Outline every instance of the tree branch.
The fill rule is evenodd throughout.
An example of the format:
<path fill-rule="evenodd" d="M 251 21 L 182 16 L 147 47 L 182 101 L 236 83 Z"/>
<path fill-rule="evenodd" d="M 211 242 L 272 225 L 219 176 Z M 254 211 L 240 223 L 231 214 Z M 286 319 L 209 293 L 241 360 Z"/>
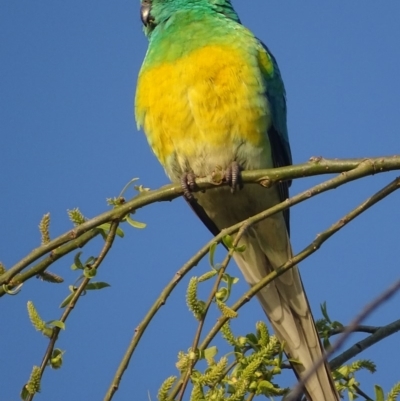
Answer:
<path fill-rule="evenodd" d="M 369 315 L 377 308 L 393 296 L 400 288 L 400 280 L 398 280 L 388 288 L 381 294 L 364 308 L 360 314 L 355 318 L 329 350 L 328 349 L 325 353 L 303 377 L 297 384 L 287 398 L 287 401 L 294 401 L 302 392 L 304 388 L 304 385 L 307 381 L 325 361 L 330 356 L 343 345 L 345 341 L 352 333 L 355 328 Z"/>
<path fill-rule="evenodd" d="M 352 358 L 383 339 L 399 331 L 400 331 L 400 319 L 385 326 L 379 327 L 374 333 L 362 340 L 353 345 L 348 349 L 330 361 L 331 369 L 335 369 L 339 367 Z M 345 333 L 352 329 L 348 327 L 345 329 Z"/>
<path fill-rule="evenodd" d="M 269 186 L 280 181 L 324 174 L 340 173 L 349 172 L 357 168 L 361 165 L 365 165 L 362 173 L 353 179 L 388 171 L 400 169 L 400 155 L 395 156 L 364 159 L 331 160 L 314 157 L 307 163 L 272 169 L 248 171 L 242 173 L 243 183 L 259 183 L 265 186 Z M 142 192 L 130 201 L 120 206 L 91 219 L 58 237 L 50 242 L 35 249 L 12 267 L 0 277 L 0 285 L 9 284 L 12 278 L 34 262 L 62 245 L 75 239 L 104 223 L 120 220 L 128 214 L 142 207 L 155 202 L 171 200 L 182 195 L 183 191 L 179 184 L 170 184 L 157 190 Z M 197 187 L 195 191 L 209 189 L 217 185 L 228 185 L 223 182 L 216 182 L 215 177 L 209 176 L 195 180 Z M 0 295 L 4 295 L 4 290 Z"/>
<path fill-rule="evenodd" d="M 370 161 L 359 163 L 356 168 L 345 174 L 342 174 L 315 186 L 263 212 L 224 230 L 204 247 L 187 263 L 178 272 L 160 295 L 138 327 L 119 365 L 113 380 L 105 396 L 104 401 L 110 401 L 119 387 L 119 384 L 142 335 L 150 322 L 177 284 L 207 253 L 212 243 L 219 242 L 223 236 L 236 232 L 242 225 L 247 224 L 251 225 L 287 208 L 328 190 L 332 189 L 361 177 L 370 169 Z M 396 179 L 387 187 L 377 193 L 326 231 L 318 235 L 316 239 L 306 248 L 280 268 L 266 277 L 250 290 L 233 305 L 232 309 L 236 311 L 247 302 L 262 288 L 278 276 L 313 253 L 328 239 L 345 225 L 373 205 L 397 189 L 400 184 L 400 179 Z M 228 319 L 222 316 L 210 331 L 199 347 L 200 350 L 204 350 Z M 175 397 L 179 391 L 184 379 L 183 376 L 171 391 L 171 398 Z"/>
<path fill-rule="evenodd" d="M 189 381 L 194 366 L 198 360 L 198 355 L 197 350 L 200 339 L 201 334 L 209 308 L 217 292 L 225 271 L 230 261 L 241 238 L 249 226 L 248 224 L 243 224 L 239 230 L 233 242 L 232 247 L 228 252 L 225 258 L 221 264 L 218 273 L 218 275 L 205 306 L 203 314 L 196 331 L 191 350 L 196 353 L 196 357 L 191 360 L 190 366 L 189 366 L 182 384 L 178 401 L 182 401 L 184 396 L 185 390 Z"/>
<path fill-rule="evenodd" d="M 92 265 L 91 268 L 97 270 L 111 248 L 115 238 L 116 233 L 118 226 L 119 222 L 113 222 L 111 226 L 104 245 L 98 257 Z M 82 282 L 76 290 L 70 302 L 64 311 L 60 319 L 61 322 L 64 323 L 74 308 L 79 299 L 80 296 L 84 291 L 91 278 L 85 277 Z M 61 329 L 58 327 L 54 327 L 52 335 L 41 364 L 40 368 L 41 378 L 45 370 L 51 357 L 56 343 Z M 35 394 L 30 394 L 26 401 L 32 401 Z"/>
<path fill-rule="evenodd" d="M 334 224 L 327 230 L 317 235 L 314 241 L 281 267 L 265 277 L 244 294 L 231 308 L 236 311 L 253 297 L 257 294 L 256 293 L 267 285 L 277 277 L 285 272 L 318 250 L 324 242 L 350 222 L 375 204 L 399 188 L 400 184 L 400 178 L 396 178 L 395 180 L 361 204 Z M 228 319 L 223 316 L 222 315 L 203 341 L 199 348 L 204 350 L 226 322 Z"/>
<path fill-rule="evenodd" d="M 376 326 L 369 326 L 361 325 L 352 331 L 354 332 L 367 333 L 372 334 L 379 330 L 382 327 Z M 328 336 L 331 337 L 331 336 L 343 333 L 347 328 L 348 327 L 344 326 L 338 328 L 332 329 L 328 332 Z"/>
<path fill-rule="evenodd" d="M 96 229 L 92 229 L 81 236 L 67 243 L 52 251 L 48 256 L 25 272 L 18 274 L 14 277 L 11 280 L 8 284 L 4 284 L 0 289 L 0 297 L 7 293 L 4 287 L 5 285 L 8 290 L 12 289 L 17 286 L 29 279 L 44 271 L 54 262 L 62 257 L 78 248 L 82 248 L 88 242 L 100 234 L 100 231 Z"/>

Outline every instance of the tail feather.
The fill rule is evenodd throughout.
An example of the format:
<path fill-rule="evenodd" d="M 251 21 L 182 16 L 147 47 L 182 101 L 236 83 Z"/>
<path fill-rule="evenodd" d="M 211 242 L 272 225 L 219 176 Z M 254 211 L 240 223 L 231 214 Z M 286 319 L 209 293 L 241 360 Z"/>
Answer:
<path fill-rule="evenodd" d="M 293 364 L 293 368 L 299 380 L 307 370 L 311 368 L 321 356 L 323 352 L 309 305 L 302 283 L 297 266 L 289 271 L 280 276 L 259 292 L 257 296 L 278 337 L 284 344 L 285 353 L 291 358 L 300 361 L 301 364 Z M 237 263 L 249 284 L 255 284 L 272 271 L 282 265 L 293 255 L 282 215 L 276 215 L 276 217 L 260 222 L 243 237 L 242 241 L 246 246 L 246 252 L 234 256 Z M 305 386 L 306 394 L 309 401 L 336 401 L 340 399 L 333 382 L 328 365 L 324 363 L 307 382 Z"/>
<path fill-rule="evenodd" d="M 279 339 L 284 345 L 285 352 L 290 358 L 299 360 L 301 364 L 293 364 L 293 368 L 298 378 L 301 378 L 308 369 L 312 368 L 323 352 L 297 267 L 296 266 L 277 278 L 259 292 L 257 296 Z M 292 252 L 285 221 L 282 213 L 278 213 L 252 226 L 244 233 L 241 239 L 241 243 L 247 246 L 244 253 L 235 253 L 234 257 L 246 280 L 250 285 L 254 285 L 267 275 L 288 261 L 292 256 Z M 218 230 L 228 227 L 268 208 L 279 202 L 279 195 L 275 187 L 267 189 L 257 185 L 247 185 L 244 189 L 234 194 L 234 199 L 228 188 L 216 188 L 205 193 L 196 193 L 199 204 L 204 210 L 204 214 Z M 309 401 L 339 401 L 339 396 L 335 388 L 329 369 L 326 363 L 318 369 L 315 375 L 308 380 L 305 387 L 307 397 Z"/>

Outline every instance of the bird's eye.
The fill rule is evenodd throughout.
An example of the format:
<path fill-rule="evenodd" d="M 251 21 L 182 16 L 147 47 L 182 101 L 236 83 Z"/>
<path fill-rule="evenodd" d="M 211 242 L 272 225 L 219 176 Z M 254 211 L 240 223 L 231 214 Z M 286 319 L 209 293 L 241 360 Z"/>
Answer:
<path fill-rule="evenodd" d="M 150 12 L 151 10 L 151 0 L 143 0 L 141 4 L 140 13 L 142 22 L 146 27 L 154 23 L 154 19 L 151 14 Z"/>

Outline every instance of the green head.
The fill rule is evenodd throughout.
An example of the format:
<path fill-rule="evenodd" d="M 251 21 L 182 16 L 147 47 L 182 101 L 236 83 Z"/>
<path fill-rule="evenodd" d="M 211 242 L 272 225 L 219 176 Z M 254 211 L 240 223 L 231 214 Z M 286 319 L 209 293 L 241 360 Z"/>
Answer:
<path fill-rule="evenodd" d="M 221 14 L 230 19 L 240 23 L 238 16 L 234 10 L 230 0 L 141 0 L 141 19 L 144 25 L 144 30 L 147 37 L 158 26 L 163 24 L 177 13 L 190 10 L 198 10 L 198 12 L 213 13 Z"/>

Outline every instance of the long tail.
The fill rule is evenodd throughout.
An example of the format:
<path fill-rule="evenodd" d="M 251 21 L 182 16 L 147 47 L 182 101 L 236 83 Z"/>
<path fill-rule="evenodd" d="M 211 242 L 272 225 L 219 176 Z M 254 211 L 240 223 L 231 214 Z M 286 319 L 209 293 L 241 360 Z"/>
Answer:
<path fill-rule="evenodd" d="M 322 348 L 309 305 L 301 280 L 297 266 L 280 276 L 258 293 L 258 298 L 275 331 L 279 341 L 284 342 L 285 352 L 289 357 L 300 361 L 302 365 L 292 364 L 296 374 L 300 380 L 305 372 L 312 367 L 322 354 Z M 246 246 L 246 252 L 235 255 L 235 259 L 246 279 L 250 285 L 255 284 L 267 274 L 285 263 L 293 255 L 282 214 L 278 214 L 261 222 L 251 229 L 243 238 L 243 242 Z M 333 382 L 328 365 L 324 363 L 307 382 L 305 386 L 306 395 L 309 401 L 336 401 L 340 399 Z"/>
<path fill-rule="evenodd" d="M 275 331 L 278 338 L 284 345 L 286 353 L 289 357 L 300 361 L 301 365 L 293 363 L 293 368 L 298 378 L 302 378 L 305 371 L 312 368 L 323 352 L 297 267 L 295 267 L 279 277 L 258 293 L 258 298 Z M 241 243 L 246 245 L 246 250 L 242 253 L 235 253 L 234 257 L 246 280 L 251 285 L 258 283 L 262 278 L 282 265 L 293 256 L 284 218 L 282 213 L 278 213 L 252 226 L 246 231 L 241 239 Z M 197 193 L 196 196 L 203 210 L 203 214 L 196 212 L 214 234 L 221 230 L 271 207 L 280 201 L 276 188 L 264 188 L 259 185 L 249 185 L 232 195 L 229 188 L 216 188 L 205 193 Z M 315 374 L 306 383 L 305 388 L 308 401 L 339 401 L 339 396 L 335 388 L 329 369 L 326 363 L 318 369 Z"/>

